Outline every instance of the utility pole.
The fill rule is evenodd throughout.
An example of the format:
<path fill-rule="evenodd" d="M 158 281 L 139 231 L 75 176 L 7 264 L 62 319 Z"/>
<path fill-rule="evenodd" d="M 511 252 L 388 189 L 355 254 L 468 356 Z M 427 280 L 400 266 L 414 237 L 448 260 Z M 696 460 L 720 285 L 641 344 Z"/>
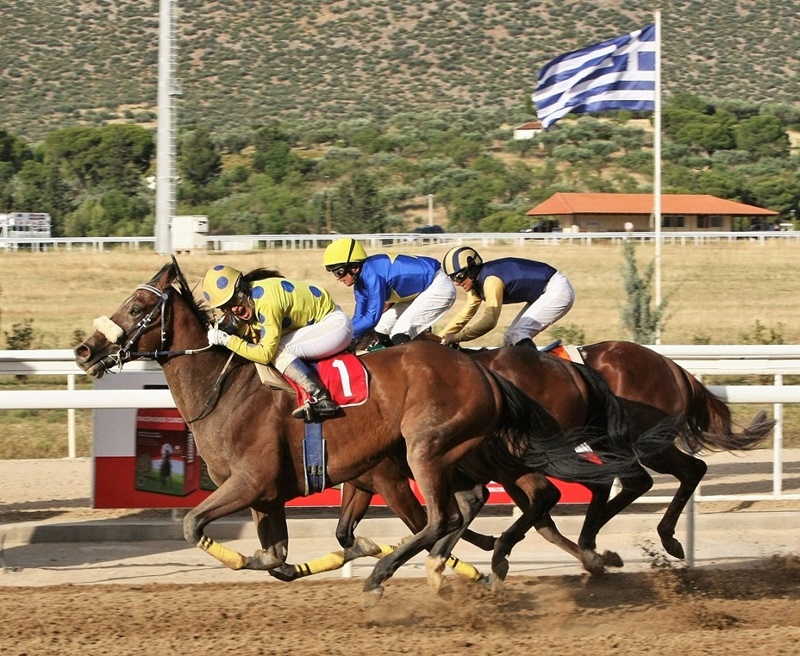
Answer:
<path fill-rule="evenodd" d="M 329 182 L 330 176 L 326 175 L 325 177 L 326 185 L 325 189 L 326 211 L 326 228 L 328 234 L 332 234 L 331 200 L 330 186 Z"/>
<path fill-rule="evenodd" d="M 177 65 L 177 0 L 159 0 L 158 94 L 158 101 L 156 194 L 155 251 L 163 255 L 172 255 L 171 230 L 172 218 L 176 212 L 175 135 L 176 96 L 181 95 L 180 82 L 175 76 Z"/>
<path fill-rule="evenodd" d="M 428 206 L 428 225 L 431 226 L 433 225 L 433 202 L 434 194 L 427 194 Z"/>
<path fill-rule="evenodd" d="M 326 225 L 328 234 L 332 234 L 332 229 L 331 206 L 331 199 L 330 190 L 326 190 Z"/>

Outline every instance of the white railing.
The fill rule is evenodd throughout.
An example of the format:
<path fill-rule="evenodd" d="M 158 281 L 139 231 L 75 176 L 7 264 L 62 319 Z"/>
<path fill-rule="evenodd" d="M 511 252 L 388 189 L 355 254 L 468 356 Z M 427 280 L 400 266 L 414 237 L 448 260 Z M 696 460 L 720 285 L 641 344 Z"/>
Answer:
<path fill-rule="evenodd" d="M 356 234 L 350 235 L 373 248 L 383 246 L 409 246 L 425 244 L 458 244 L 463 242 L 478 243 L 484 246 L 513 243 L 521 246 L 531 242 L 558 244 L 564 242 L 571 244 L 591 245 L 596 242 L 615 242 L 630 239 L 645 243 L 655 240 L 655 232 L 648 231 L 628 233 L 618 232 L 490 233 L 437 233 L 431 234 L 409 233 Z M 55 250 L 104 252 L 110 248 L 153 249 L 155 237 L 51 237 L 47 238 L 0 238 L 0 249 L 13 251 L 21 249 L 45 252 Z M 323 248 L 340 235 L 332 234 L 262 234 L 258 235 L 222 235 L 205 237 L 206 249 L 216 251 L 247 251 L 267 249 L 294 249 Z M 800 231 L 733 232 L 729 231 L 668 231 L 661 231 L 662 244 L 701 245 L 719 241 L 733 242 L 743 240 L 763 245 L 770 240 L 791 241 L 800 245 Z"/>
<path fill-rule="evenodd" d="M 773 494 L 770 498 L 796 499 L 800 496 L 782 494 L 783 418 L 783 404 L 800 402 L 800 385 L 783 385 L 783 375 L 800 375 L 800 345 L 761 346 L 757 345 L 660 345 L 649 347 L 670 358 L 695 375 L 767 375 L 773 377 L 774 385 L 707 385 L 710 391 L 727 403 L 774 404 L 773 415 L 778 422 L 773 435 Z M 0 392 L 0 409 L 68 409 L 68 451 L 70 459 L 75 457 L 75 409 L 128 409 L 176 407 L 169 390 L 153 389 L 105 390 L 93 389 L 75 390 L 76 377 L 86 375 L 75 363 L 72 351 L 65 350 L 0 351 L 0 375 L 62 375 L 67 377 L 67 390 L 13 390 Z M 132 372 L 157 371 L 161 368 L 154 362 L 141 361 L 127 364 L 122 376 Z M 713 496 L 697 497 L 699 501 L 744 499 L 741 495 L 733 497 Z M 659 502 L 669 501 L 667 497 L 648 497 L 648 501 Z M 758 495 L 748 500 L 762 500 L 765 495 Z"/>

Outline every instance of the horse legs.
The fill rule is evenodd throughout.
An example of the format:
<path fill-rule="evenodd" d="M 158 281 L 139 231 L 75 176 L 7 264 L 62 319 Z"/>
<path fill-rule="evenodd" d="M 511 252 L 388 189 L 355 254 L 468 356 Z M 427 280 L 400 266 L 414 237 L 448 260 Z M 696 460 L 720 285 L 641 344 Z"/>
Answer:
<path fill-rule="evenodd" d="M 245 477 L 233 476 L 227 480 L 197 506 L 188 512 L 183 521 L 184 538 L 208 553 L 228 567 L 235 570 L 244 569 L 262 569 L 258 560 L 249 558 L 219 543 L 205 535 L 203 531 L 206 526 L 217 519 L 227 516 L 252 505 L 257 498 L 257 491 L 245 483 Z"/>
<path fill-rule="evenodd" d="M 337 541 L 345 548 L 353 548 L 358 540 L 354 533 L 355 528 L 365 515 L 375 492 L 380 493 L 387 505 L 406 525 L 414 534 L 426 526 L 427 518 L 425 510 L 410 487 L 408 477 L 390 460 L 385 460 L 357 480 L 358 484 L 351 482 L 345 483 L 342 488 L 342 507 L 340 517 L 336 530 Z M 446 562 L 458 575 L 474 581 L 480 580 L 483 575 L 472 565 L 451 555 Z M 462 537 L 489 551 L 494 546 L 494 538 L 477 534 L 467 529 Z M 382 545 L 380 556 L 385 555 L 387 547 Z"/>
<path fill-rule="evenodd" d="M 482 483 L 469 483 L 470 487 L 456 492 L 455 497 L 462 519 L 462 524 L 460 528 L 455 530 L 437 542 L 430 551 L 430 555 L 426 560 L 426 566 L 428 582 L 437 594 L 442 594 L 445 578 L 442 574 L 445 564 L 450 564 L 458 573 L 461 562 L 451 557 L 451 553 L 455 545 L 485 504 L 489 496 L 488 488 Z M 472 568 L 472 572 L 468 573 L 461 567 L 460 573 L 465 574 L 474 580 L 480 580 L 482 577 L 476 569 Z"/>
<path fill-rule="evenodd" d="M 497 477 L 509 495 L 521 510 L 522 514 L 496 540 L 492 558 L 490 581 L 492 589 L 498 590 L 507 576 L 509 566 L 508 557 L 513 547 L 523 539 L 531 528 L 559 502 L 561 492 L 547 477 L 540 473 L 527 473 L 515 479 L 511 476 L 498 475 Z"/>
<path fill-rule="evenodd" d="M 355 529 L 368 510 L 374 493 L 358 488 L 352 483 L 344 483 L 342 488 L 340 517 L 336 527 L 335 533 L 338 543 L 344 548 L 352 547 L 356 540 Z M 424 524 L 424 511 L 422 515 Z"/>
<path fill-rule="evenodd" d="M 440 539 L 451 532 L 463 527 L 463 520 L 455 504 L 450 504 L 454 499 L 454 495 L 446 476 L 440 458 L 436 458 L 424 449 L 420 449 L 418 454 L 409 448 L 408 455 L 408 462 L 427 504 L 427 523 L 422 529 L 398 546 L 396 550 L 379 560 L 364 584 L 363 591 L 365 593 L 364 608 L 373 607 L 381 598 L 383 593 L 382 583 L 393 575 L 399 567 L 424 549 L 431 548 Z"/>
<path fill-rule="evenodd" d="M 658 533 L 664 548 L 670 556 L 680 559 L 685 559 L 685 553 L 680 541 L 674 538 L 675 528 L 681 513 L 707 471 L 707 465 L 703 460 L 683 452 L 672 444 L 668 448 L 651 457 L 642 460 L 643 464 L 657 472 L 673 474 L 679 481 L 679 487 L 657 528 Z"/>
<path fill-rule="evenodd" d="M 264 570 L 280 567 L 285 564 L 288 553 L 288 530 L 286 519 L 285 508 L 282 506 L 272 509 L 267 513 L 251 508 L 251 513 L 262 549 L 256 552 L 254 557 Z"/>

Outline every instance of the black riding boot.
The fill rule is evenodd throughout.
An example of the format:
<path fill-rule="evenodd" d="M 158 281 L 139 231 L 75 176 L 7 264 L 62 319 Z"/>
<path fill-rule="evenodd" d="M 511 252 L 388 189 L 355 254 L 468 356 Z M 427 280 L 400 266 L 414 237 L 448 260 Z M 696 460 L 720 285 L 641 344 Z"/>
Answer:
<path fill-rule="evenodd" d="M 379 350 L 393 346 L 391 339 L 388 334 L 386 334 L 375 331 L 375 338 L 373 341 L 365 350 L 369 352 Z"/>
<path fill-rule="evenodd" d="M 538 350 L 534 342 L 531 338 L 525 338 L 515 343 L 516 346 L 524 346 L 532 348 Z"/>
<path fill-rule="evenodd" d="M 393 345 L 397 345 L 405 343 L 411 341 L 410 335 L 403 333 L 399 333 L 391 337 L 391 341 Z"/>
<path fill-rule="evenodd" d="M 292 412 L 292 416 L 312 422 L 335 415 L 341 409 L 332 399 L 329 392 L 321 382 L 313 369 L 302 360 L 296 359 L 282 373 L 308 392 L 311 398 Z"/>

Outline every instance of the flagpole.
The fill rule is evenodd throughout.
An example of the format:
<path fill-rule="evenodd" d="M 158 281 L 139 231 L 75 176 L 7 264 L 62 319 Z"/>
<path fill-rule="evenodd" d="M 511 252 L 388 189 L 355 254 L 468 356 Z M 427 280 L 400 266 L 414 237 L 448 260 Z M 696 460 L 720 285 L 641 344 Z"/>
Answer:
<path fill-rule="evenodd" d="M 660 10 L 655 10 L 654 14 L 655 32 L 655 92 L 654 115 L 654 183 L 653 192 L 654 200 L 653 209 L 655 224 L 655 305 L 657 311 L 662 301 L 661 278 L 661 227 L 662 222 L 661 213 L 661 14 Z M 661 332 L 660 324 L 656 327 L 655 344 L 661 344 Z"/>

